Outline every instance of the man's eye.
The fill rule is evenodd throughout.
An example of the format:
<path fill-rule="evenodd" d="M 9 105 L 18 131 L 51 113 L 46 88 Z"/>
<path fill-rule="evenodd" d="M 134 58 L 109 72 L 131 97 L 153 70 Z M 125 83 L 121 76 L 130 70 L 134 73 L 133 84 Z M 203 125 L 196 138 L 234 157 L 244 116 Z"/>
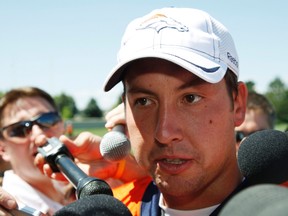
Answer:
<path fill-rule="evenodd" d="M 201 97 L 197 95 L 190 94 L 185 96 L 185 101 L 188 103 L 194 103 L 200 100 L 201 98 Z"/>
<path fill-rule="evenodd" d="M 137 99 L 135 104 L 138 105 L 143 105 L 141 106 L 148 105 L 149 104 L 149 100 L 146 98 L 141 98 Z"/>

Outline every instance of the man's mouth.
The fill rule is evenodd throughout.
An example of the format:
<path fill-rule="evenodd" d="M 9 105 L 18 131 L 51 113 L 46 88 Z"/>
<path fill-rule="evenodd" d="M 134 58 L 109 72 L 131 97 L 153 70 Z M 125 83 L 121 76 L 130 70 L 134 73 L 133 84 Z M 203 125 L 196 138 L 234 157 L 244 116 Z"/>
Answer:
<path fill-rule="evenodd" d="M 186 162 L 187 160 L 176 158 L 174 159 L 166 158 L 161 160 L 165 163 L 171 164 L 180 165 Z"/>
<path fill-rule="evenodd" d="M 186 170 L 190 167 L 191 167 L 192 161 L 191 159 L 175 158 L 163 158 L 156 161 L 158 169 L 161 171 L 171 175 L 175 175 L 185 171 Z"/>

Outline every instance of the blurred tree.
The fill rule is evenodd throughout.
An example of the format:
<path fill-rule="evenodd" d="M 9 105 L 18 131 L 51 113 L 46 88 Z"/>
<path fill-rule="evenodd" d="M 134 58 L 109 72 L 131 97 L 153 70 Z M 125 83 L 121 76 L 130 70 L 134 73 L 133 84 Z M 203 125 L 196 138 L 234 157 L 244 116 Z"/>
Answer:
<path fill-rule="evenodd" d="M 277 121 L 278 120 L 282 122 L 288 122 L 288 90 L 285 86 L 285 85 L 281 80 L 281 79 L 277 77 L 271 82 L 270 82 L 267 93 L 266 94 L 267 97 L 275 107 L 277 117 Z"/>
<path fill-rule="evenodd" d="M 83 111 L 83 115 L 86 117 L 103 117 L 103 112 L 99 107 L 95 99 L 92 98 L 89 102 L 87 106 Z"/>
<path fill-rule="evenodd" d="M 70 119 L 74 117 L 74 115 L 78 113 L 78 108 L 77 110 L 76 104 L 74 100 L 71 96 L 66 95 L 65 93 L 61 93 L 60 95 L 54 97 L 55 103 L 56 101 L 57 106 L 60 111 L 63 118 L 66 119 Z"/>
<path fill-rule="evenodd" d="M 252 81 L 247 81 L 246 84 L 247 88 L 249 92 L 255 92 L 255 83 Z"/>
<path fill-rule="evenodd" d="M 69 106 L 64 106 L 61 111 L 61 115 L 62 115 L 64 119 L 70 119 L 74 117 L 74 114 L 71 112 L 73 112 Z"/>
<path fill-rule="evenodd" d="M 286 123 L 288 123 L 288 89 L 285 89 L 285 92 L 283 94 L 283 99 L 280 104 L 277 111 L 278 112 L 277 115 L 280 121 L 282 121 Z"/>

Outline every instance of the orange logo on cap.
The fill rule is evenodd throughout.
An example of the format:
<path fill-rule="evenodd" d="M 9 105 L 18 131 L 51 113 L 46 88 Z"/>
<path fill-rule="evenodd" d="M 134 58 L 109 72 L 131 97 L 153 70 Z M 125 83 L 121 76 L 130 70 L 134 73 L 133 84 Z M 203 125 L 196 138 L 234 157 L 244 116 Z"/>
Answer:
<path fill-rule="evenodd" d="M 141 27 L 136 30 L 141 30 L 150 28 L 155 29 L 155 30 L 158 34 L 162 29 L 167 28 L 175 29 L 179 31 L 180 32 L 187 32 L 189 31 L 188 27 L 177 21 L 162 14 L 155 14 L 153 16 L 141 23 Z"/>

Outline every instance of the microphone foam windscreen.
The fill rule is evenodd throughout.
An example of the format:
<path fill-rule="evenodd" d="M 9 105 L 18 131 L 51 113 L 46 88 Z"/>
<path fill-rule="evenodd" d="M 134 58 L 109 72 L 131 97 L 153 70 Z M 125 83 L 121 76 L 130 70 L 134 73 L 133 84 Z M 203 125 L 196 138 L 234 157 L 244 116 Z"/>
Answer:
<path fill-rule="evenodd" d="M 112 196 L 101 194 L 96 194 L 98 195 L 93 195 L 85 197 L 67 205 L 62 208 L 53 215 L 56 216 L 81 216 L 85 215 L 90 216 L 132 216 L 131 212 L 128 209 L 124 204 Z"/>
<path fill-rule="evenodd" d="M 252 134 L 243 140 L 238 151 L 238 164 L 241 172 L 247 179 L 251 185 L 259 183 L 270 183 L 279 184 L 284 182 L 288 180 L 288 137 L 286 133 L 279 131 L 270 129 L 272 130 L 265 130 L 256 132 Z"/>
<path fill-rule="evenodd" d="M 88 177 L 79 181 L 76 191 L 77 193 L 77 197 L 81 199 L 84 197 L 89 196 L 96 194 L 104 194 L 113 196 L 113 193 L 110 187 L 104 180 L 92 178 L 93 177 Z"/>
<path fill-rule="evenodd" d="M 281 186 L 270 184 L 259 184 L 261 185 L 252 186 L 247 188 L 240 192 L 231 199 L 227 203 L 224 207 L 220 212 L 219 216 L 244 216 L 248 215 L 255 216 L 288 216 L 288 189 Z"/>

